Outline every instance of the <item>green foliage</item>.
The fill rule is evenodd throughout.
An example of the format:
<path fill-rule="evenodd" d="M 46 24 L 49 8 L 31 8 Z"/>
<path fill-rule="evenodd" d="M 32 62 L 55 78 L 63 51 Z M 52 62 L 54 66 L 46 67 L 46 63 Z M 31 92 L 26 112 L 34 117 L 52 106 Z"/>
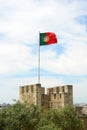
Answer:
<path fill-rule="evenodd" d="M 83 123 L 77 116 L 76 112 L 74 108 L 70 106 L 68 106 L 66 107 L 60 111 L 60 112 L 62 119 L 62 124 L 61 125 L 64 130 L 82 130 L 83 128 Z"/>
<path fill-rule="evenodd" d="M 2 108 L 0 111 L 0 130 L 84 130 L 84 126 L 82 121 L 77 117 L 75 109 L 72 107 L 68 106 L 60 110 L 61 111 L 55 110 L 50 110 L 46 112 L 45 112 L 40 108 L 37 106 L 33 105 L 29 106 L 28 104 L 22 104 L 19 102 L 17 102 L 17 103 L 11 106 L 6 108 Z"/>
<path fill-rule="evenodd" d="M 7 108 L 1 109 L 0 114 L 1 115 L 0 118 L 2 119 L 2 123 L 0 120 L 1 126 L 2 128 L 3 126 L 3 130 L 30 130 L 28 129 L 33 130 L 35 128 L 38 123 L 40 119 L 41 114 L 41 110 L 36 106 L 33 105 L 29 106 L 25 105 L 27 104 L 22 104 L 18 102 L 18 104 L 17 102 L 14 106 L 13 104 L 12 106 Z"/>
<path fill-rule="evenodd" d="M 61 111 L 55 110 L 50 111 L 48 115 L 50 116 L 48 116 L 50 120 L 54 123 L 56 127 L 61 129 L 62 130 L 83 130 L 84 129 L 84 125 L 81 119 L 78 118 L 76 112 L 74 108 L 70 106 L 66 106 L 66 107 L 60 110 Z"/>

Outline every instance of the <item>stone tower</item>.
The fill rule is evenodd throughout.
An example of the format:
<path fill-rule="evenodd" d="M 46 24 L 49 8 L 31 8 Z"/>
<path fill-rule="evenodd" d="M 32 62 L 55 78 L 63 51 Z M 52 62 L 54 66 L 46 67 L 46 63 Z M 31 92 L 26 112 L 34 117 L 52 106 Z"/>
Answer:
<path fill-rule="evenodd" d="M 73 89 L 72 85 L 59 86 L 50 88 L 47 89 L 47 94 L 45 94 L 45 88 L 40 86 L 42 85 L 40 84 L 35 84 L 33 85 L 29 85 L 21 86 L 19 89 L 19 98 L 20 102 L 28 102 L 29 104 L 33 104 L 41 106 L 44 108 L 49 109 L 47 108 L 52 108 L 59 109 L 65 106 L 66 105 L 73 105 Z"/>
<path fill-rule="evenodd" d="M 50 97 L 50 101 L 49 102 L 50 108 L 56 108 L 56 109 L 64 107 L 66 105 L 73 105 L 73 94 L 72 85 L 67 85 L 63 86 L 50 88 L 47 89 L 47 93 Z"/>
<path fill-rule="evenodd" d="M 27 102 L 31 104 L 40 105 L 41 105 L 41 100 L 42 94 L 46 93 L 45 92 L 45 88 L 41 87 L 41 84 L 35 84 L 33 85 L 29 85 L 21 86 L 19 89 L 19 98 L 20 102 Z"/>

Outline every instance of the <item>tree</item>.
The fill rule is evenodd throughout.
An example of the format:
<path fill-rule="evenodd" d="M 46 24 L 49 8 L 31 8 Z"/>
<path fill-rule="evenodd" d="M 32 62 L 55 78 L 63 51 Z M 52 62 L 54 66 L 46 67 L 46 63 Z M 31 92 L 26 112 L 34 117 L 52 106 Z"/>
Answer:
<path fill-rule="evenodd" d="M 5 125 L 5 121 L 2 115 L 3 115 L 0 109 L 0 130 L 4 130 Z"/>
<path fill-rule="evenodd" d="M 17 102 L 17 103 L 11 106 L 4 108 L 3 107 L 0 111 L 0 130 L 84 130 L 84 125 L 81 119 L 78 118 L 76 112 L 74 108 L 70 106 L 68 106 L 60 110 L 49 110 L 45 111 L 38 107 L 39 106 L 34 105 L 30 105 L 25 103 L 23 104 L 19 102 Z"/>
<path fill-rule="evenodd" d="M 3 129 L 1 130 L 30 130 L 28 129 L 33 130 L 35 128 L 40 119 L 41 114 L 41 110 L 36 106 L 32 105 L 30 106 L 26 104 L 22 104 L 19 102 L 17 102 L 17 103 L 9 107 L 5 108 L 0 111 L 2 116 L 0 116 L 0 117 L 3 122 L 1 125 L 1 128 L 3 125 Z M 4 122 L 4 126 L 3 124 Z"/>
<path fill-rule="evenodd" d="M 82 120 L 78 118 L 76 112 L 74 108 L 70 106 L 67 106 L 65 107 L 59 111 L 57 110 L 50 111 L 49 115 L 48 113 L 48 117 L 55 125 L 56 126 L 58 127 L 56 128 L 60 128 L 62 130 L 83 130 L 84 129 L 84 125 Z"/>

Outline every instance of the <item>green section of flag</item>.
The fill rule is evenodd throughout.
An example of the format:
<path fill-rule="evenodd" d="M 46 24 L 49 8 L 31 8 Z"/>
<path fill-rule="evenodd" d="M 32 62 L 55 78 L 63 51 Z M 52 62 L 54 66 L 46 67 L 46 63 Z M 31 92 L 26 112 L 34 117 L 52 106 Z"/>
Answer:
<path fill-rule="evenodd" d="M 45 43 L 44 39 L 46 35 L 46 33 L 40 33 L 40 46 L 46 45 L 46 41 Z"/>

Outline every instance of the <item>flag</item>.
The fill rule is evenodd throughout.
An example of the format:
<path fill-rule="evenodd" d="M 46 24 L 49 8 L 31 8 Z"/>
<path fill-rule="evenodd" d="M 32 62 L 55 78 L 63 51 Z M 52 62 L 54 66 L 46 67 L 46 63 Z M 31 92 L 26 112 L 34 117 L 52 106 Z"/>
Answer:
<path fill-rule="evenodd" d="M 51 32 L 48 32 L 44 33 L 40 33 L 40 46 L 53 44 L 57 43 L 57 38 L 55 33 Z"/>

